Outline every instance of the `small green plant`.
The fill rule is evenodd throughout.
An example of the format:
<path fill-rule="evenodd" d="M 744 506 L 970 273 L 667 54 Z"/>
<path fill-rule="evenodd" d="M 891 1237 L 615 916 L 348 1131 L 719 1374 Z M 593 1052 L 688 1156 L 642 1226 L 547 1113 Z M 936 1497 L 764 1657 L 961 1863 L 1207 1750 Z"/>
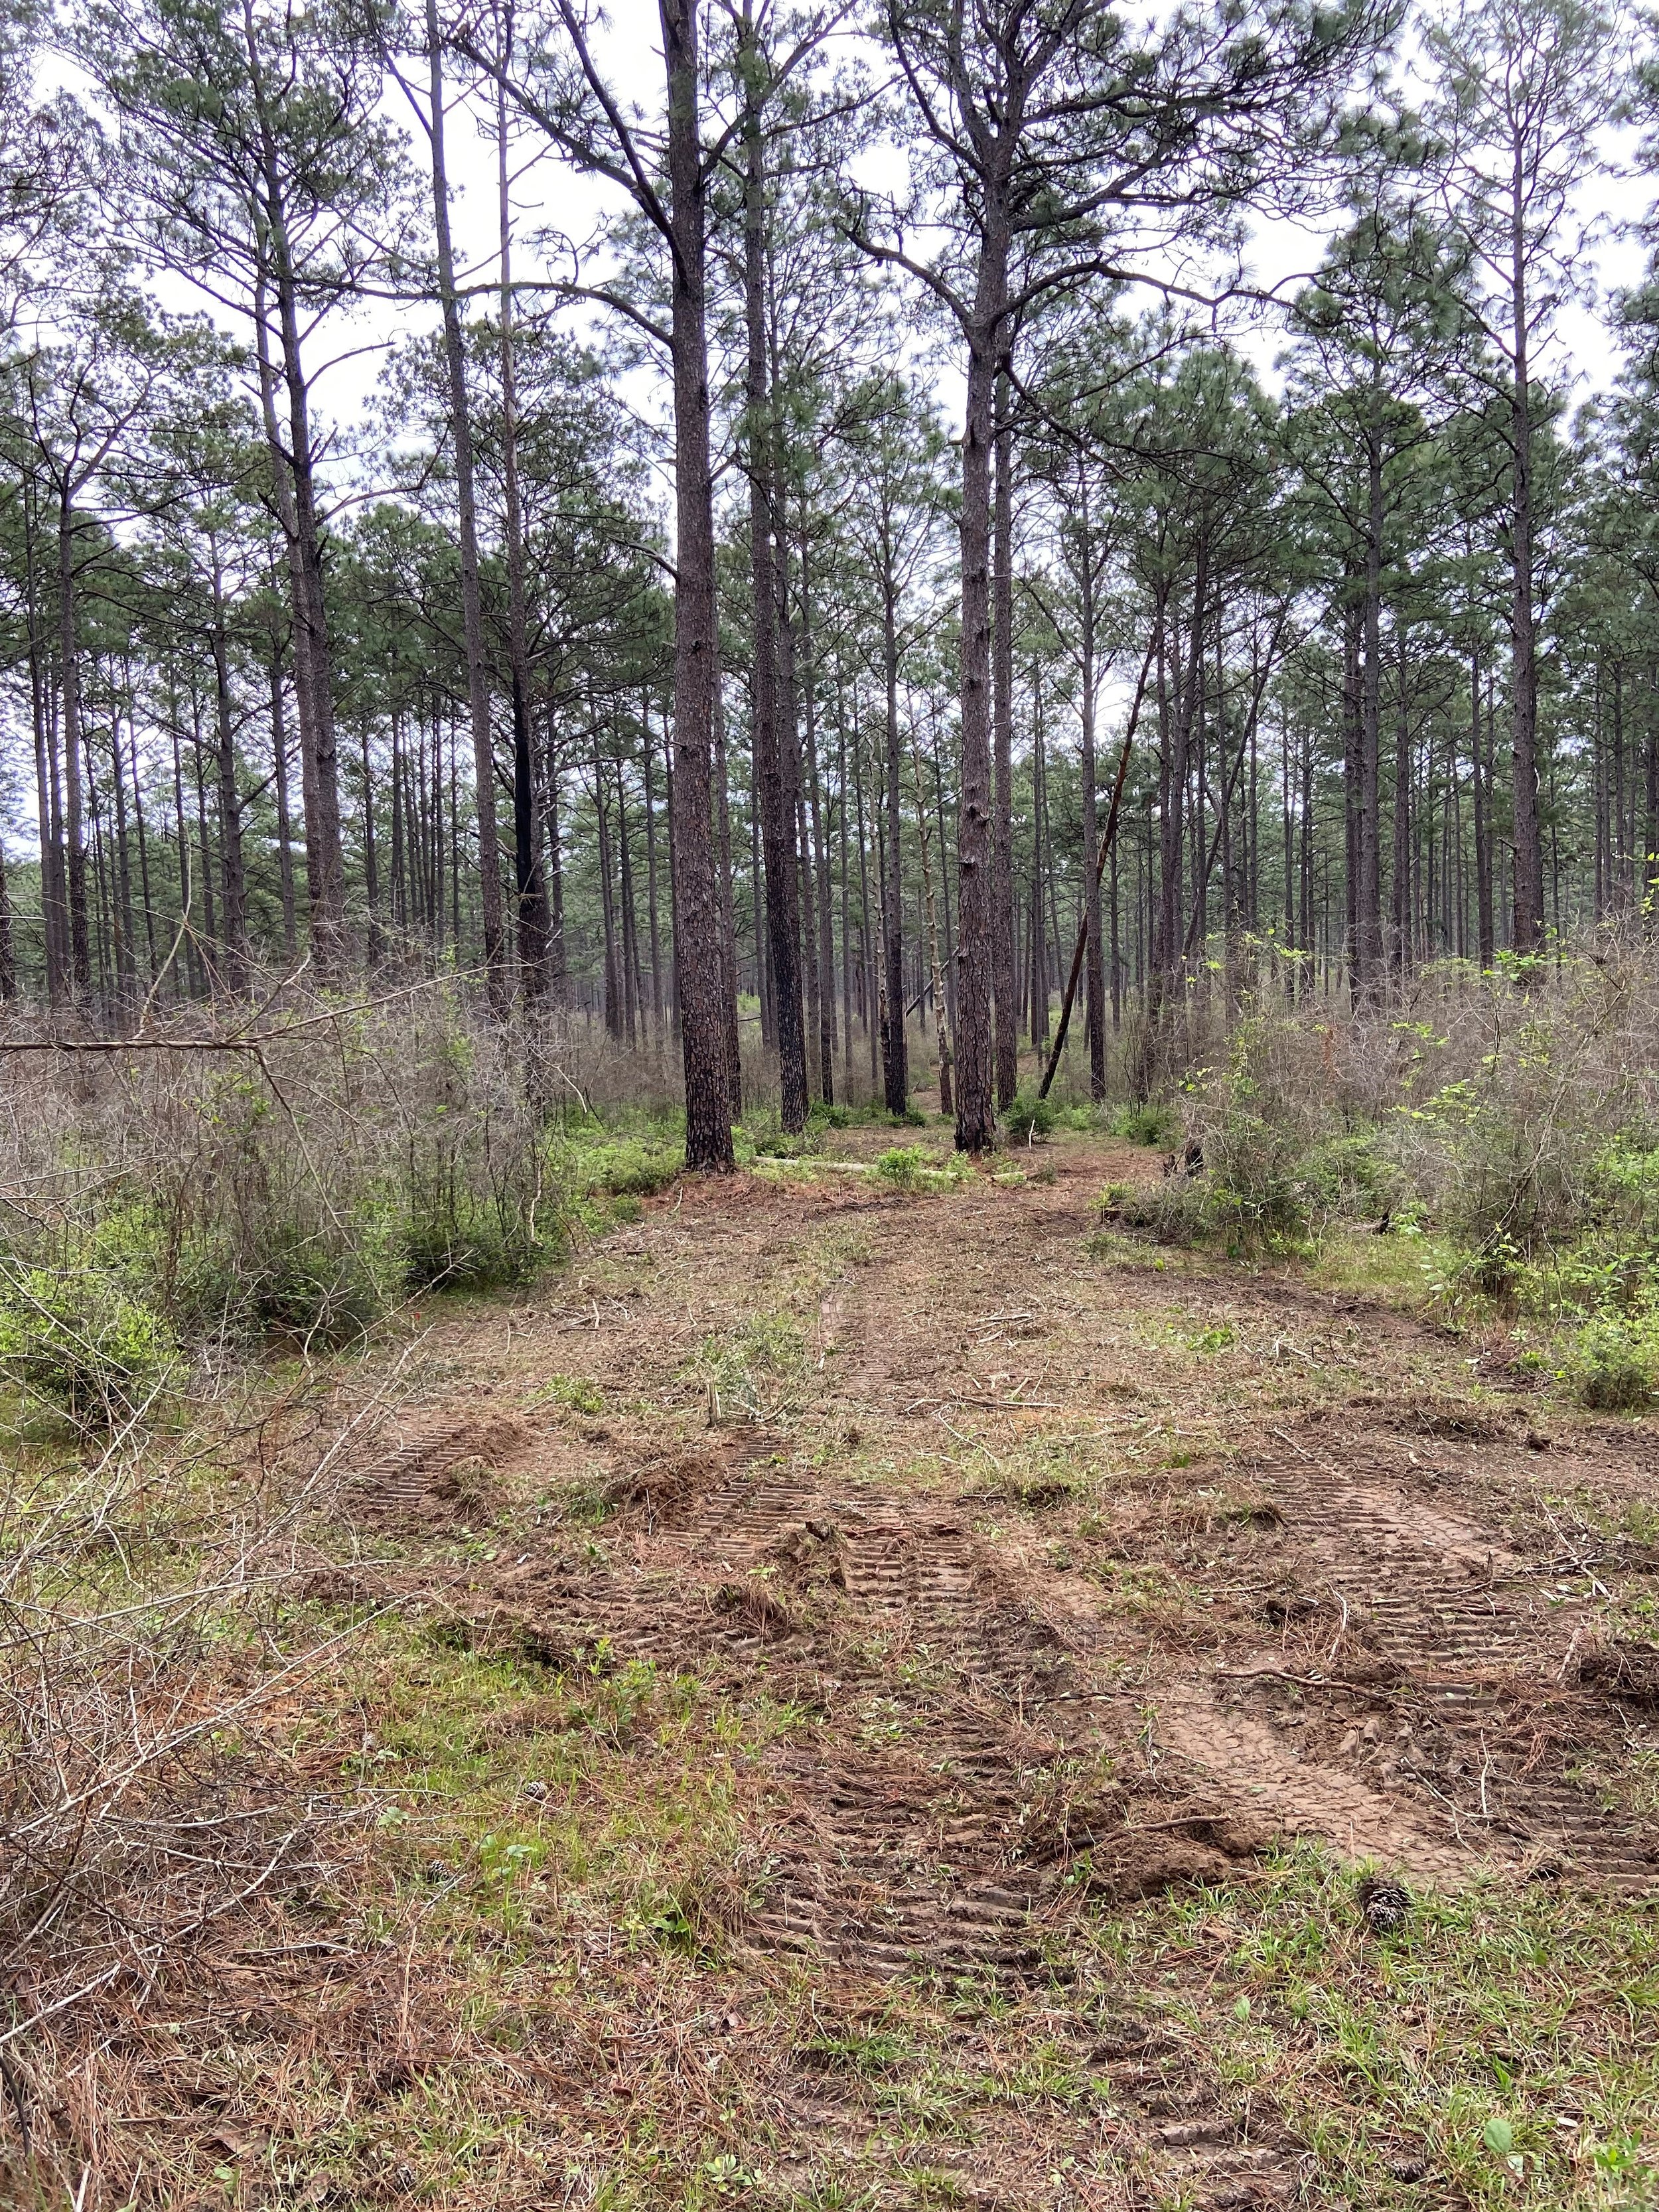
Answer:
<path fill-rule="evenodd" d="M 535 1394 L 533 1402 L 550 1402 L 570 1411 L 586 1415 L 599 1415 L 605 1410 L 605 1399 L 596 1385 L 582 1377 L 556 1374 L 548 1378 Z"/>
<path fill-rule="evenodd" d="M 788 1382 L 799 1375 L 805 1358 L 805 1339 L 799 1324 L 786 1313 L 760 1315 L 736 1331 L 705 1337 L 690 1363 L 690 1371 L 704 1388 L 709 1423 L 718 1425 L 735 1419 L 757 1420 L 777 1407 Z"/>
<path fill-rule="evenodd" d="M 921 1146 L 891 1147 L 878 1156 L 872 1165 L 874 1175 L 895 1189 L 906 1192 L 917 1192 L 925 1187 L 925 1178 L 930 1165 L 928 1156 Z"/>
<path fill-rule="evenodd" d="M 1571 1370 L 1580 1401 L 1588 1407 L 1603 1412 L 1641 1412 L 1651 1406 L 1659 1378 L 1659 1329 L 1653 1316 L 1601 1316 L 1586 1323 L 1577 1333 Z"/>
<path fill-rule="evenodd" d="M 1113 1118 L 1112 1133 L 1128 1140 L 1151 1148 L 1164 1148 L 1175 1144 L 1181 1133 L 1180 1117 L 1175 1109 L 1166 1102 L 1149 1100 L 1126 1104 Z"/>
<path fill-rule="evenodd" d="M 578 1189 L 586 1194 L 642 1198 L 656 1195 L 672 1185 L 684 1164 L 679 1149 L 664 1141 L 632 1137 L 620 1137 L 598 1145 L 582 1144 L 575 1152 L 573 1178 Z"/>
<path fill-rule="evenodd" d="M 1224 1322 L 1187 1334 L 1185 1340 L 1188 1348 L 1196 1353 L 1207 1354 L 1233 1349 L 1237 1341 L 1237 1331 L 1232 1324 Z"/>
<path fill-rule="evenodd" d="M 963 1155 L 952 1152 L 941 1161 L 920 1146 L 891 1148 L 878 1156 L 872 1164 L 872 1173 L 894 1189 L 908 1194 L 935 1192 L 957 1187 L 972 1176 L 972 1170 Z"/>
<path fill-rule="evenodd" d="M 1052 1133 L 1057 1124 L 1057 1109 L 1050 1099 L 1030 1093 L 1018 1092 L 1003 1115 L 1003 1125 L 1011 1140 L 1029 1145 Z"/>
<path fill-rule="evenodd" d="M 111 1428 L 149 1409 L 175 1374 L 179 1364 L 177 1342 L 164 1321 L 150 1307 L 129 1294 L 115 1277 L 93 1270 L 60 1271 L 31 1268 L 16 1270 L 0 1282 L 0 1373 L 21 1393 L 49 1404 L 86 1428 Z"/>

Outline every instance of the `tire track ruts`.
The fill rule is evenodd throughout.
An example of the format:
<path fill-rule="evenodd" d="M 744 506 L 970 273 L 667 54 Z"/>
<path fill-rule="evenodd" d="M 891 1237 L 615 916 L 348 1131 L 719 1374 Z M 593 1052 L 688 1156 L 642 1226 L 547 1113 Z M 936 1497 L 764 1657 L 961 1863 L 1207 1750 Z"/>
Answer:
<path fill-rule="evenodd" d="M 1415 1739 L 1396 1771 L 1424 1812 L 1437 1799 L 1467 1852 L 1516 1873 L 1561 1863 L 1623 1887 L 1649 1887 L 1659 1878 L 1656 1839 L 1601 1806 L 1593 1794 L 1571 1782 L 1562 1767 L 1532 1772 L 1500 1748 L 1530 1695 L 1559 1694 L 1566 1651 L 1594 1616 L 1588 1603 L 1528 1571 L 1500 1539 L 1415 1497 L 1400 1478 L 1367 1466 L 1351 1472 L 1330 1458 L 1268 1454 L 1245 1463 L 1285 1516 L 1286 1534 L 1380 1654 L 1400 1672 L 1392 1699 L 1411 1714 Z M 1449 1781 L 1459 1785 L 1449 1808 Z"/>

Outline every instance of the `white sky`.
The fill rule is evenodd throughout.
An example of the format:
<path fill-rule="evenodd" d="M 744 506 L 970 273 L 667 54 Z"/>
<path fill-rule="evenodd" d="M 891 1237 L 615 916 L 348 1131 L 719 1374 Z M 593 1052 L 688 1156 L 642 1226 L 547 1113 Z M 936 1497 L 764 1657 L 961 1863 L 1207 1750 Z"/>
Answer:
<path fill-rule="evenodd" d="M 1610 167 L 1587 188 L 1583 213 L 1601 232 L 1591 256 L 1598 298 L 1567 307 L 1559 319 L 1553 368 L 1567 371 L 1574 404 L 1610 384 L 1618 368 L 1617 349 L 1603 310 L 1607 290 L 1634 281 L 1643 268 L 1643 249 L 1628 228 L 1646 211 L 1649 182 L 1628 175 L 1629 135 L 1609 131 L 1606 151 Z M 392 348 L 412 330 L 434 325 L 435 312 L 422 307 L 404 311 L 377 303 L 322 334 L 314 350 L 317 360 L 337 359 L 318 381 L 319 411 L 342 426 L 349 447 Z M 545 273 L 527 241 L 543 228 L 581 239 L 621 197 L 599 181 L 575 175 L 526 131 L 515 147 L 516 276 L 523 283 Z M 475 281 L 489 279 L 495 267 L 496 186 L 494 131 L 479 131 L 475 113 L 454 106 L 447 132 L 457 260 Z M 597 51 L 622 99 L 650 116 L 659 110 L 662 77 L 656 0 L 614 0 L 610 24 L 599 35 Z M 1255 225 L 1250 244 L 1251 273 L 1261 284 L 1294 289 L 1288 281 L 1316 267 L 1328 228 L 1274 219 Z M 1237 343 L 1269 384 L 1284 338 L 1271 318 L 1236 332 Z M 861 164 L 866 180 L 878 188 L 904 175 L 902 146 L 871 149 Z M 946 358 L 934 381 L 946 417 L 959 420 L 963 382 Z M 642 412 L 660 414 L 665 394 L 642 372 L 630 380 L 629 396 Z M 161 288 L 169 307 L 205 305 L 190 286 L 168 281 Z M 403 94 L 394 86 L 389 88 L 386 111 L 404 129 L 411 121 Z M 597 333 L 603 326 L 603 312 L 570 309 L 572 326 Z M 87 88 L 61 63 L 52 76 L 87 97 Z M 424 166 L 424 140 L 416 141 L 415 160 Z M 418 88 L 422 74 L 417 64 L 409 73 Z"/>

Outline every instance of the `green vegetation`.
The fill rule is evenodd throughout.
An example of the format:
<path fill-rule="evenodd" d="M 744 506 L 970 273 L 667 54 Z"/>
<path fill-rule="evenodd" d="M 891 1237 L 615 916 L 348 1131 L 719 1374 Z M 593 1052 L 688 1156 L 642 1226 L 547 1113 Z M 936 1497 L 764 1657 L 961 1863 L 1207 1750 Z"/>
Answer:
<path fill-rule="evenodd" d="M 1028 1145 L 1051 1134 L 1059 1124 L 1060 1109 L 1049 1099 L 1039 1097 L 1034 1091 L 1018 1092 L 1000 1119 L 1009 1141 Z"/>
<path fill-rule="evenodd" d="M 973 1173 L 964 1156 L 953 1152 L 942 1155 L 932 1152 L 921 1146 L 892 1147 L 880 1153 L 871 1164 L 873 1176 L 896 1191 L 909 1194 L 938 1192 L 957 1187 Z"/>
<path fill-rule="evenodd" d="M 1246 1012 L 1213 1060 L 1188 1074 L 1180 1093 L 1184 1145 L 1158 1185 L 1115 1186 L 1103 1198 L 1105 1219 L 1170 1243 L 1214 1245 L 1231 1256 L 1303 1255 L 1352 1285 L 1368 1281 L 1437 1303 L 1454 1322 L 1492 1316 L 1532 1328 L 1531 1364 L 1548 1366 L 1593 1409 L 1642 1411 L 1659 1390 L 1659 1127 L 1642 1073 L 1650 1054 L 1639 1004 L 1607 962 L 1566 963 L 1559 982 L 1492 977 L 1475 993 L 1449 986 L 1436 1020 L 1384 1021 L 1339 1035 L 1328 1023 L 1281 1012 Z M 1151 1109 L 1134 1131 L 1159 1127 Z"/>

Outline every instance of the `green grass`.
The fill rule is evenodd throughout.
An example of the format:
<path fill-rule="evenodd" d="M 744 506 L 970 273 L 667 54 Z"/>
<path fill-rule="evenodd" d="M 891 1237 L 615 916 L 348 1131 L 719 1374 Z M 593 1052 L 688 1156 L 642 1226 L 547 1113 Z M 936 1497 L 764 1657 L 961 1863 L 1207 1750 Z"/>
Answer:
<path fill-rule="evenodd" d="M 1172 1969 L 1201 1964 L 1206 1999 L 1170 1998 L 1172 2017 L 1210 2049 L 1218 2079 L 1237 2093 L 1269 2094 L 1316 2155 L 1322 2187 L 1338 2203 L 1402 2206 L 1417 2202 L 1394 2170 L 1420 2161 L 1437 2188 L 1470 2206 L 1649 2206 L 1659 2185 L 1659 1932 L 1649 1906 L 1537 1887 L 1470 1888 L 1456 1897 L 1421 1896 L 1403 1930 L 1391 1938 L 1371 1936 L 1356 1905 L 1357 1876 L 1304 1848 L 1279 1857 L 1252 1893 L 1201 1892 L 1168 1899 L 1102 1933 L 1118 1967 L 1147 1988 L 1168 1987 Z"/>

